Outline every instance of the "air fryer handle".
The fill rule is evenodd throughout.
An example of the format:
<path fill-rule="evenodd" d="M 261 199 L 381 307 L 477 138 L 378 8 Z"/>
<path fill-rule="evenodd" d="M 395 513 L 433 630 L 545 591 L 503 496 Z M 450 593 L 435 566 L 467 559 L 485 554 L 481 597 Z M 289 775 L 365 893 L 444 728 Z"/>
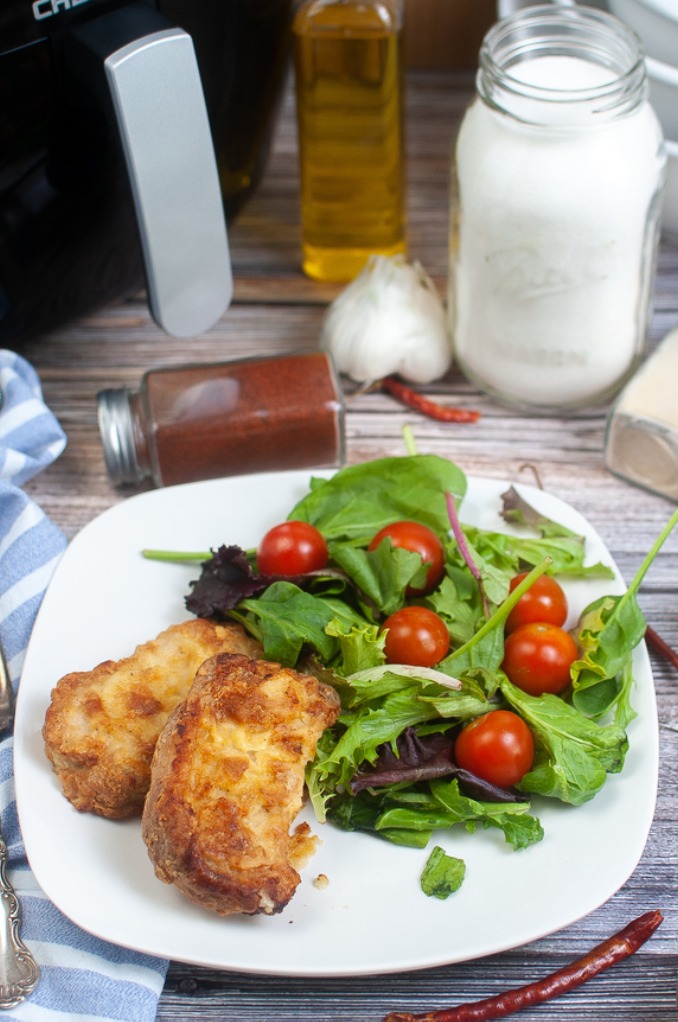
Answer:
<path fill-rule="evenodd" d="M 119 130 L 134 201 L 145 264 L 149 303 L 154 318 L 169 335 L 191 337 L 214 325 L 231 302 L 233 284 L 226 226 L 213 145 L 192 38 L 182 30 L 170 26 L 150 5 L 137 2 L 82 24 L 70 33 L 76 49 L 89 57 L 78 61 L 79 67 L 92 69 L 93 56 L 100 71 L 102 64 Z"/>

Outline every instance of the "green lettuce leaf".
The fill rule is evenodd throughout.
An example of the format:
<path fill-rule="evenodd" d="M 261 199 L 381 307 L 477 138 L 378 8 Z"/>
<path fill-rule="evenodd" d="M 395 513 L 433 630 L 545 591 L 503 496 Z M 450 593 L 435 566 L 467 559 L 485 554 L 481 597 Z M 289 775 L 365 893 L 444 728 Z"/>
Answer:
<path fill-rule="evenodd" d="M 367 610 L 371 611 L 370 604 L 386 617 L 404 605 L 406 590 L 409 585 L 423 586 L 427 571 L 419 554 L 395 547 L 388 541 L 384 541 L 373 552 L 347 543 L 333 543 L 329 546 L 331 559 L 348 575 L 359 591 L 358 598 L 365 595 L 369 602 Z"/>
<path fill-rule="evenodd" d="M 616 721 L 625 727 L 633 713 L 630 704 L 630 688 L 633 680 L 631 666 L 633 651 L 645 634 L 646 623 L 637 601 L 637 595 L 643 580 L 659 551 L 678 521 L 678 508 L 670 518 L 655 541 L 625 593 L 603 597 L 593 602 L 583 611 L 580 621 L 578 639 L 582 656 L 572 665 L 573 703 L 582 713 L 597 719 L 616 707 Z"/>
<path fill-rule="evenodd" d="M 429 856 L 420 879 L 422 891 L 428 896 L 444 900 L 460 888 L 465 878 L 466 867 L 463 860 L 445 853 L 441 846 L 435 846 Z"/>
<path fill-rule="evenodd" d="M 304 646 L 312 648 L 324 663 L 330 662 L 338 651 L 337 640 L 326 632 L 327 625 L 335 618 L 335 607 L 290 583 L 276 582 L 267 588 L 259 598 L 243 600 L 238 608 L 240 619 L 246 618 L 247 627 L 262 641 L 264 658 L 289 666 L 295 666 Z"/>

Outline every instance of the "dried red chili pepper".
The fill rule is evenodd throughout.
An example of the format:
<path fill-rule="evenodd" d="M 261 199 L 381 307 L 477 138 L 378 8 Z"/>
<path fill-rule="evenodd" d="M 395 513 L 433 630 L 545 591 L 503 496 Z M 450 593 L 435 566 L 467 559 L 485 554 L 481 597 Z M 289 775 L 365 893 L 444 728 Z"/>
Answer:
<path fill-rule="evenodd" d="M 538 981 L 484 1000 L 454 1007 L 421 1014 L 394 1012 L 385 1017 L 384 1022 L 486 1022 L 498 1019 L 532 1005 L 546 1001 L 576 988 L 599 973 L 632 954 L 649 938 L 663 920 L 662 912 L 654 910 L 637 918 L 613 936 L 599 944 L 584 956 L 562 969 Z"/>
<path fill-rule="evenodd" d="M 653 646 L 670 661 L 675 668 L 678 669 L 678 655 L 652 627 L 646 626 L 646 637 L 648 641 Z"/>
<path fill-rule="evenodd" d="M 475 422 L 480 416 L 480 411 L 465 409 L 454 406 L 442 405 L 424 396 L 391 375 L 382 379 L 381 384 L 382 388 L 395 398 L 408 407 L 438 421 L 465 423 Z"/>

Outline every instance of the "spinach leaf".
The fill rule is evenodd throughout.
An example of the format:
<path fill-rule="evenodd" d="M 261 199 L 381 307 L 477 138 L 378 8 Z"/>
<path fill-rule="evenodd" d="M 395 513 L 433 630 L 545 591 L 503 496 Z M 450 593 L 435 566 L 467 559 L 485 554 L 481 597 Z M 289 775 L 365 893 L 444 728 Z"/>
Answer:
<path fill-rule="evenodd" d="M 307 646 L 313 648 L 324 663 L 329 663 L 338 651 L 337 640 L 326 632 L 327 625 L 335 616 L 335 611 L 331 604 L 304 591 L 290 582 L 274 582 L 259 598 L 243 600 L 239 605 L 237 616 L 262 643 L 264 658 L 289 666 L 295 665 L 303 648 Z"/>
<path fill-rule="evenodd" d="M 432 830 L 424 827 L 417 829 L 405 828 L 401 829 L 393 828 L 377 831 L 376 825 L 384 802 L 384 796 L 362 792 L 357 797 L 341 796 L 328 807 L 327 818 L 342 829 L 348 831 L 361 831 L 378 835 L 394 844 L 421 849 L 426 847 L 432 837 Z"/>
<path fill-rule="evenodd" d="M 449 525 L 445 493 L 450 491 L 459 501 L 465 496 L 467 485 L 465 474 L 452 462 L 434 455 L 409 455 L 402 457 L 390 457 L 344 468 L 327 480 L 314 478 L 310 492 L 293 508 L 288 517 L 309 522 L 321 531 L 328 541 L 349 540 L 366 546 L 376 533 L 387 524 L 403 519 L 413 519 L 428 526 L 441 537 L 448 533 Z"/>

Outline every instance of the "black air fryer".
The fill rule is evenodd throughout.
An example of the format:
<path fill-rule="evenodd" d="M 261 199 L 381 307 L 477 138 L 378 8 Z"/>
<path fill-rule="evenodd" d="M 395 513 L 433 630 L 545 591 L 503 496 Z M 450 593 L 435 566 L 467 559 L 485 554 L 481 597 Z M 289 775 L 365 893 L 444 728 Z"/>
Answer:
<path fill-rule="evenodd" d="M 288 36 L 293 0 L 139 0 L 133 3 L 103 0 L 0 0 L 0 346 L 9 346 L 127 294 L 146 283 L 152 315 L 169 334 L 190 337 L 213 325 L 229 304 L 232 288 L 226 226 L 260 180 L 287 63 Z"/>

